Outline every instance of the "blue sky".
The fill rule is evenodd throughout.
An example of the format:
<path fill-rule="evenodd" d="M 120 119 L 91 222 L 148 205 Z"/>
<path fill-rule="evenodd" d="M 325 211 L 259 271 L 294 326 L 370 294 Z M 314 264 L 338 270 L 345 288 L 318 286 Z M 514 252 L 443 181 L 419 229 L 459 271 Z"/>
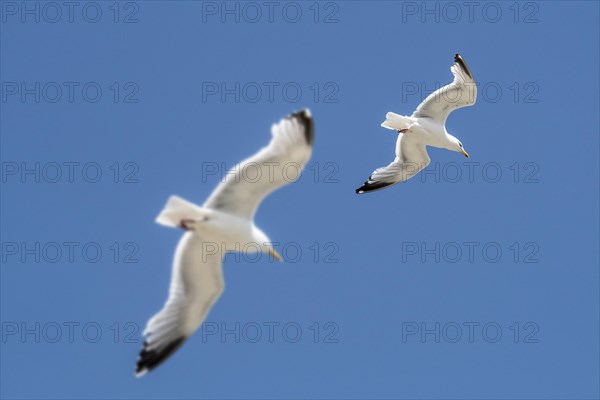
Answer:
<path fill-rule="evenodd" d="M 599 348 L 598 200 L 599 10 L 597 2 L 481 2 L 469 9 L 464 3 L 355 1 L 251 3 L 174 1 L 76 3 L 72 9 L 58 3 L 1 1 L 0 5 L 2 213 L 1 322 L 1 396 L 12 398 L 598 398 Z M 257 224 L 287 253 L 288 263 L 228 256 L 224 265 L 226 291 L 208 316 L 208 324 L 161 367 L 139 380 L 132 377 L 143 326 L 166 299 L 172 254 L 181 232 L 156 225 L 154 219 L 171 193 L 201 203 L 219 181 L 219 173 L 267 143 L 271 123 L 298 108 L 310 107 L 315 120 L 316 138 L 313 156 L 300 180 L 268 197 L 257 214 Z M 477 105 L 453 113 L 446 125 L 472 156 L 468 160 L 456 153 L 432 148 L 430 168 L 406 183 L 361 197 L 353 193 L 374 168 L 387 164 L 393 156 L 395 135 L 379 126 L 388 110 L 408 115 L 430 91 L 452 79 L 449 70 L 454 53 L 461 52 L 480 86 Z"/>

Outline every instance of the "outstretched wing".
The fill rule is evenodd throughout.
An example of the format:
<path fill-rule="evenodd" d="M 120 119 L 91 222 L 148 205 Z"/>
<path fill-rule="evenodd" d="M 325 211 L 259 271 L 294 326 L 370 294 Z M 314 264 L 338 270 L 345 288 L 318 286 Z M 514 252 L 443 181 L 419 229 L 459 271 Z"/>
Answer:
<path fill-rule="evenodd" d="M 275 124 L 271 128 L 272 138 L 269 144 L 251 157 L 241 162 L 228 173 L 224 182 L 217 186 L 203 207 L 216 209 L 245 218 L 252 219 L 260 203 L 267 195 L 284 185 L 298 179 L 302 168 L 311 156 L 314 137 L 314 125 L 309 110 L 305 109 L 299 112 L 294 113 Z"/>
<path fill-rule="evenodd" d="M 471 73 L 467 65 L 460 55 L 456 54 L 454 63 L 451 68 L 454 78 L 453 82 L 437 90 L 428 96 L 417 108 L 412 117 L 431 118 L 439 122 L 443 125 L 451 112 L 457 109 L 475 104 L 477 95 L 477 90 L 475 82 Z"/>
<path fill-rule="evenodd" d="M 425 145 L 410 138 L 410 134 L 407 135 L 400 133 L 397 140 L 396 149 L 396 159 L 386 167 L 379 168 L 374 171 L 366 182 L 360 188 L 356 189 L 356 193 L 360 194 L 375 191 L 404 181 L 412 177 L 425 167 L 430 163 L 430 159 L 427 153 Z"/>
<path fill-rule="evenodd" d="M 192 333 L 202 324 L 210 309 L 222 292 L 224 287 L 222 271 L 222 254 L 213 247 L 203 246 L 206 242 L 195 233 L 188 232 L 181 239 L 176 250 L 168 299 L 163 308 L 149 320 L 144 331 L 146 338 L 137 363 L 136 376 L 140 377 L 160 364 L 179 348 Z"/>

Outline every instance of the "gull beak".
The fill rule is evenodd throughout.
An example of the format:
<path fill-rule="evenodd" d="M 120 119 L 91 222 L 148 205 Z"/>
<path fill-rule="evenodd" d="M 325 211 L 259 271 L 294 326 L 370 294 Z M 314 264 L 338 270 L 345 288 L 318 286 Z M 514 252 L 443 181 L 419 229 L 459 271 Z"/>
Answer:
<path fill-rule="evenodd" d="M 283 262 L 283 259 L 280 254 L 271 247 L 270 247 L 268 251 L 268 254 L 274 258 L 278 261 Z"/>
<path fill-rule="evenodd" d="M 460 149 L 462 153 L 465 157 L 469 158 L 469 154 L 462 148 Z"/>

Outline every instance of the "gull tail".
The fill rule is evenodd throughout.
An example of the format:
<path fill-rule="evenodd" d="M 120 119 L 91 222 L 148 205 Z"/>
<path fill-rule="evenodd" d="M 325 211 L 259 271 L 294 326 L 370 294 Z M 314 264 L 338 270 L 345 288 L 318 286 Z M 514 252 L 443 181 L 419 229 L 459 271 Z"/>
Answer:
<path fill-rule="evenodd" d="M 156 221 L 157 223 L 165 226 L 178 228 L 182 226 L 182 221 L 187 220 L 206 220 L 208 216 L 208 210 L 207 210 L 177 196 L 174 195 L 169 197 L 167 203 L 161 213 L 157 216 Z"/>
<path fill-rule="evenodd" d="M 386 119 L 381 125 L 382 127 L 393 130 L 399 130 L 409 128 L 411 124 L 415 123 L 415 119 L 411 117 L 408 117 L 393 113 L 394 112 L 388 112 L 386 115 Z"/>

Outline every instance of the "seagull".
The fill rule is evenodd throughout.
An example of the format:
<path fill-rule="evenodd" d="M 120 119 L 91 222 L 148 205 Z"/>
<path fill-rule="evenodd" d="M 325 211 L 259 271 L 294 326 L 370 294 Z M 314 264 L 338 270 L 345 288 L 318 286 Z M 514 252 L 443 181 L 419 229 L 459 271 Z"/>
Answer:
<path fill-rule="evenodd" d="M 461 152 L 464 156 L 469 157 L 462 144 L 457 138 L 447 132 L 445 125 L 446 120 L 449 114 L 456 109 L 474 105 L 476 101 L 477 89 L 472 75 L 465 61 L 459 54 L 455 54 L 454 63 L 451 68 L 454 78 L 453 82 L 439 89 L 431 94 L 421 103 L 410 117 L 404 116 L 390 112 L 386 113 L 386 119 L 380 126 L 399 132 L 396 144 L 396 156 L 393 162 L 386 167 L 376 169 L 362 186 L 355 191 L 359 194 L 376 191 L 404 181 L 414 176 L 431 162 L 426 149 L 426 145 Z"/>
<path fill-rule="evenodd" d="M 304 109 L 283 119 L 271 127 L 272 137 L 268 145 L 249 158 L 239 163 L 214 190 L 201 208 L 177 196 L 171 196 L 165 207 L 156 219 L 157 223 L 167 226 L 180 228 L 186 231 L 180 240 L 175 251 L 168 299 L 162 309 L 149 320 L 143 333 L 145 340 L 136 365 L 136 376 L 140 377 L 156 367 L 176 351 L 203 322 L 211 308 L 223 291 L 222 258 L 227 251 L 237 251 L 248 248 L 265 253 L 280 261 L 281 257 L 273 248 L 267 235 L 253 223 L 253 219 L 259 205 L 267 195 L 288 183 L 298 179 L 297 175 L 292 180 L 284 170 L 291 165 L 301 168 L 310 160 L 314 138 L 314 125 L 309 109 Z"/>

